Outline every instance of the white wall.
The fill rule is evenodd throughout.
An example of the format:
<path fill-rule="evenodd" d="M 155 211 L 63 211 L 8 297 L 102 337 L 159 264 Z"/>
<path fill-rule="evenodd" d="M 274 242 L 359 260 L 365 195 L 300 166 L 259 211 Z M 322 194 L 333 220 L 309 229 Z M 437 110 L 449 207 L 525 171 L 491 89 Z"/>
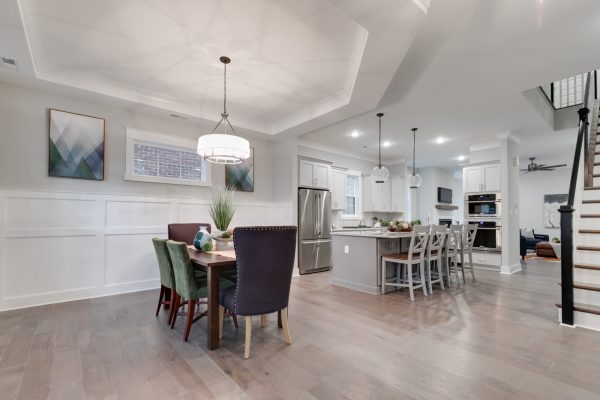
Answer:
<path fill-rule="evenodd" d="M 421 187 L 417 189 L 418 193 L 418 198 L 417 215 L 424 225 L 428 222 L 432 224 L 438 224 L 440 218 L 445 219 L 451 219 L 454 221 L 462 221 L 463 217 L 462 212 L 463 193 L 462 186 L 462 180 L 455 178 L 453 171 L 437 167 L 430 167 L 426 168 L 421 168 L 418 172 L 423 179 Z M 437 187 L 442 187 L 452 189 L 453 193 L 452 205 L 459 206 L 459 210 L 439 210 L 434 207 L 437 203 Z"/>
<path fill-rule="evenodd" d="M 543 211 L 544 194 L 567 194 L 570 180 L 571 169 L 567 167 L 545 172 L 543 171 L 523 174 L 519 176 L 520 190 L 520 215 L 519 222 L 520 228 L 533 228 L 536 233 L 549 235 L 551 240 L 554 237 L 560 237 L 560 228 L 548 228 L 544 226 Z M 544 159 L 544 163 L 548 164 Z"/>
<path fill-rule="evenodd" d="M 85 99 L 43 92 L 0 82 L 0 229 L 0 310 L 50 303 L 158 287 L 158 267 L 150 239 L 155 236 L 166 237 L 166 225 L 171 222 L 209 222 L 208 203 L 212 189 L 203 187 L 125 181 L 125 126 L 164 134 L 194 138 L 209 128 L 201 123 L 139 112 L 134 108 L 124 108 L 121 103 L 93 102 Z M 48 177 L 48 107 L 100 117 L 106 120 L 105 181 L 99 181 Z M 274 188 L 282 177 L 273 173 L 273 143 L 251 138 L 251 145 L 255 150 L 255 191 L 251 193 L 237 192 L 234 197 L 238 207 L 232 225 L 290 224 L 294 222 L 293 197 L 274 197 Z M 224 184 L 224 166 L 212 166 L 212 181 L 216 186 Z"/>

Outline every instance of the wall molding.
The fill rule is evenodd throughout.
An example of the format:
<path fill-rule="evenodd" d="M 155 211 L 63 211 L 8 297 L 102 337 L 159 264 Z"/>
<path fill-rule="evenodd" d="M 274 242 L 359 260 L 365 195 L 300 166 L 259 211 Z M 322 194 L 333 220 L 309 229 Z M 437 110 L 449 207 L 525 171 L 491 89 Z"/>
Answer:
<path fill-rule="evenodd" d="M 26 191 L 0 191 L 0 311 L 158 288 L 160 283 L 154 250 L 150 242 L 151 237 L 167 237 L 167 223 L 178 222 L 210 222 L 208 207 L 210 199 L 68 192 Z M 259 202 L 237 202 L 238 209 L 231 226 L 293 224 L 293 203 Z"/>

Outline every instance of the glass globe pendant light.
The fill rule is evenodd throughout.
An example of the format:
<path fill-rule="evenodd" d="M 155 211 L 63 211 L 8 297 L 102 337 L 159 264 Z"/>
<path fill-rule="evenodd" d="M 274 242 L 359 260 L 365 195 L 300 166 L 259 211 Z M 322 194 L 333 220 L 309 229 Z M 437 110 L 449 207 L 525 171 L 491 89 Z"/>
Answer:
<path fill-rule="evenodd" d="M 379 135 L 378 148 L 379 152 L 378 161 L 378 166 L 374 167 L 371 173 L 371 179 L 376 183 L 384 183 L 389 177 L 389 172 L 386 167 L 382 166 L 381 159 L 381 119 L 384 114 L 382 113 L 378 113 L 377 116 L 379 119 Z"/>
<path fill-rule="evenodd" d="M 224 66 L 224 103 L 223 101 L 224 110 L 221 114 L 221 118 L 211 133 L 198 137 L 197 153 L 209 162 L 221 164 L 239 164 L 250 157 L 250 149 L 249 142 L 242 137 L 238 136 L 228 119 L 229 114 L 227 113 L 226 104 L 227 95 L 226 88 L 226 67 L 231 61 L 229 57 L 223 56 L 220 59 Z M 224 127 L 224 134 L 214 133 L 222 123 Z M 227 132 L 228 126 L 233 134 Z"/>
<path fill-rule="evenodd" d="M 416 189 L 420 187 L 422 183 L 422 179 L 420 175 L 416 173 L 415 163 L 416 159 L 415 153 L 416 143 L 416 134 L 417 128 L 412 128 L 413 136 L 413 168 L 412 173 L 408 176 L 408 180 L 409 188 L 414 189 Z"/>

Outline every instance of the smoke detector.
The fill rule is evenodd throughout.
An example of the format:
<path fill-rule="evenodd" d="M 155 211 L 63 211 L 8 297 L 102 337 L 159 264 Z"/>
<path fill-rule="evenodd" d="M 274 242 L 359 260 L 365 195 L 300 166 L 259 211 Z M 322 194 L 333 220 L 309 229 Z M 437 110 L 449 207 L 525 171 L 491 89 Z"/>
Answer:
<path fill-rule="evenodd" d="M 15 59 L 4 57 L 0 57 L 0 66 L 5 67 L 3 68 L 14 70 L 18 70 L 17 64 L 15 60 Z"/>

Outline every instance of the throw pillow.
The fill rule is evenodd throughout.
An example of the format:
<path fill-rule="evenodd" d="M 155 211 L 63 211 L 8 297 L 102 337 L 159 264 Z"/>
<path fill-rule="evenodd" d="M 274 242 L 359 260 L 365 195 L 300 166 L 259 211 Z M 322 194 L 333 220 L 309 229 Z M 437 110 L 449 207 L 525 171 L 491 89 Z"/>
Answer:
<path fill-rule="evenodd" d="M 535 238 L 534 234 L 533 229 L 521 229 L 521 235 L 523 236 L 527 239 L 535 239 Z"/>

